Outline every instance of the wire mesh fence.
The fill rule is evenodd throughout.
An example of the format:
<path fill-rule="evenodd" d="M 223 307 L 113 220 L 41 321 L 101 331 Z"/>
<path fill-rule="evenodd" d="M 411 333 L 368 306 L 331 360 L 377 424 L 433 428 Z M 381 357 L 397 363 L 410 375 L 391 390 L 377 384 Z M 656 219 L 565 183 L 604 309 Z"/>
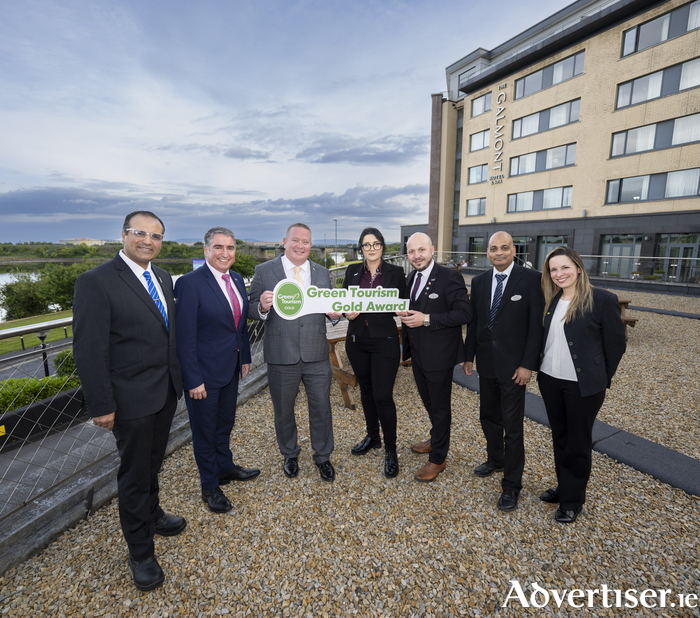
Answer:
<path fill-rule="evenodd" d="M 0 331 L 0 339 L 17 342 L 18 351 L 5 354 L 0 360 L 0 521 L 100 459 L 116 452 L 116 444 L 112 434 L 92 424 L 84 409 L 82 392 L 72 355 L 72 339 L 67 338 L 50 344 L 43 344 L 32 350 L 21 350 L 18 331 L 24 336 L 30 333 L 42 333 L 71 323 L 71 318 L 28 327 Z M 258 321 L 248 324 L 252 355 L 251 370 L 263 364 L 263 347 L 264 325 Z"/>

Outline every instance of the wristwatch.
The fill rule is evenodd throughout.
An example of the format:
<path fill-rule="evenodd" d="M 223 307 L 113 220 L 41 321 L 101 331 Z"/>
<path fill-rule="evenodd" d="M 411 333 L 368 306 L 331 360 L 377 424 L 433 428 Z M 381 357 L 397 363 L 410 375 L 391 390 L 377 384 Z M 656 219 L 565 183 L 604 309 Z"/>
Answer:
<path fill-rule="evenodd" d="M 425 315 L 424 317 L 423 326 L 428 327 L 430 326 L 430 317 L 429 315 Z"/>

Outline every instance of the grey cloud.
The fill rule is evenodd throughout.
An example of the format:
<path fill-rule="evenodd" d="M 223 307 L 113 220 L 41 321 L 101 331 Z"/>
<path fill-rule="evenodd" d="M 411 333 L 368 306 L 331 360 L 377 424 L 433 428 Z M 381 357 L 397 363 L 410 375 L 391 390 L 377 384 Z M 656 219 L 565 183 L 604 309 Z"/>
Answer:
<path fill-rule="evenodd" d="M 244 160 L 268 160 L 270 157 L 270 153 L 261 150 L 257 150 L 243 146 L 212 145 L 191 143 L 182 145 L 172 144 L 159 146 L 153 149 L 157 151 L 180 153 L 186 153 L 199 152 L 214 156 L 222 156 L 235 159 Z"/>
<path fill-rule="evenodd" d="M 332 163 L 349 163 L 353 165 L 374 165 L 381 164 L 395 165 L 409 163 L 425 155 L 428 151 L 429 138 L 425 136 L 386 136 L 372 140 L 352 138 L 340 135 L 329 135 L 318 139 L 309 147 L 297 153 L 295 158 L 309 162 L 325 164 Z"/>

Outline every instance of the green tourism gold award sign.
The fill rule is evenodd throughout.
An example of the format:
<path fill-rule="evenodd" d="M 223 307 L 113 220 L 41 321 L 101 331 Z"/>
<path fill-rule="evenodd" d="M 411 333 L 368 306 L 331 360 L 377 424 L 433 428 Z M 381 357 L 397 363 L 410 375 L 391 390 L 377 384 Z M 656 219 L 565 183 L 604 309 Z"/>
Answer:
<path fill-rule="evenodd" d="M 379 287 L 371 289 L 364 289 L 357 286 L 352 286 L 348 289 L 340 288 L 333 289 L 319 288 L 315 286 L 305 287 L 293 279 L 283 279 L 273 289 L 273 306 L 278 315 L 284 319 L 291 320 L 306 315 L 316 313 L 343 312 L 375 313 L 405 311 L 409 310 L 409 300 L 399 298 L 397 289 Z"/>

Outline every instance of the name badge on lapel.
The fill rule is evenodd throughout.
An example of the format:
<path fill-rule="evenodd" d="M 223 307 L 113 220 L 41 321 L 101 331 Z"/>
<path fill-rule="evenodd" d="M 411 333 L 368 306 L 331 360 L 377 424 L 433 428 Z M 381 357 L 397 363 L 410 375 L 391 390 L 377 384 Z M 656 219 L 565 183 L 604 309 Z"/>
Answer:
<path fill-rule="evenodd" d="M 438 294 L 434 293 L 433 293 L 428 296 L 429 299 L 436 299 L 440 296 Z"/>
<path fill-rule="evenodd" d="M 511 301 L 518 301 L 522 299 L 522 296 L 520 295 L 514 295 L 511 297 Z"/>

